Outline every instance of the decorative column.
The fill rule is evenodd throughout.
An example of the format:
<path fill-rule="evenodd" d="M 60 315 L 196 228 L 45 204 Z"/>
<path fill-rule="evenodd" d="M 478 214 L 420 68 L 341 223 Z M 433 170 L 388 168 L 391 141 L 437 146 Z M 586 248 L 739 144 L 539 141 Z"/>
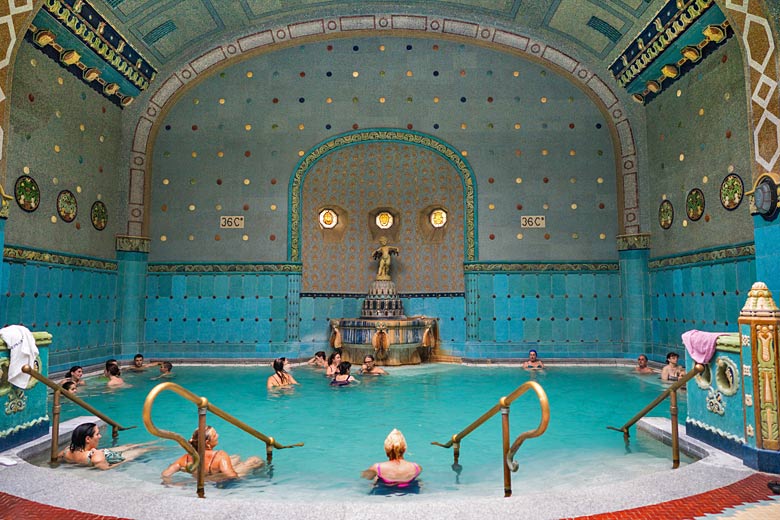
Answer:
<path fill-rule="evenodd" d="M 478 340 L 479 336 L 478 287 L 478 273 L 466 272 L 464 281 L 465 285 L 466 315 L 466 342 L 473 342 Z"/>
<path fill-rule="evenodd" d="M 650 233 L 644 233 L 634 234 L 617 236 L 617 245 L 619 253 L 619 262 L 622 293 L 621 307 L 622 313 L 623 346 L 624 352 L 634 354 L 650 352 L 652 340 L 650 286 L 648 263 L 650 243 Z"/>
<path fill-rule="evenodd" d="M 780 330 L 780 312 L 766 284 L 762 282 L 755 282 L 748 294 L 748 298 L 738 320 L 742 347 L 741 358 L 743 381 L 743 400 L 745 407 L 745 437 L 746 447 L 743 458 L 746 465 L 763 471 L 780 472 L 780 416 L 778 412 L 778 403 L 780 396 L 778 381 L 778 362 Z"/>
<path fill-rule="evenodd" d="M 299 342 L 300 303 L 301 272 L 287 274 L 287 343 Z"/>
<path fill-rule="evenodd" d="M 118 269 L 118 287 L 117 320 L 118 326 L 117 343 L 121 346 L 121 355 L 132 355 L 143 350 L 145 324 L 144 323 L 145 313 L 146 279 L 150 246 L 150 239 L 145 237 L 116 235 L 116 245 Z"/>

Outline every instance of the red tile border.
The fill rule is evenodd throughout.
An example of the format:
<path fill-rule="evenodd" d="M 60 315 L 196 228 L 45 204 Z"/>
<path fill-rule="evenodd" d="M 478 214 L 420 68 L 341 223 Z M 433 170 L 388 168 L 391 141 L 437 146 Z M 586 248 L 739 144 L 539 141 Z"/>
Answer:
<path fill-rule="evenodd" d="M 683 520 L 705 515 L 721 513 L 726 509 L 748 503 L 757 502 L 768 498 L 773 495 L 767 486 L 768 481 L 777 480 L 779 476 L 757 473 L 742 480 L 727 486 L 703 493 L 683 498 L 657 504 L 642 507 L 595 515 L 584 516 L 566 520 L 655 520 L 659 519 L 670 520 Z"/>
<path fill-rule="evenodd" d="M 6 493 L 0 492 L 0 518 L 18 520 L 38 520 L 46 518 L 66 518 L 70 520 L 126 520 L 116 517 L 99 515 L 81 512 L 76 510 L 57 507 L 39 503 L 11 495 Z"/>

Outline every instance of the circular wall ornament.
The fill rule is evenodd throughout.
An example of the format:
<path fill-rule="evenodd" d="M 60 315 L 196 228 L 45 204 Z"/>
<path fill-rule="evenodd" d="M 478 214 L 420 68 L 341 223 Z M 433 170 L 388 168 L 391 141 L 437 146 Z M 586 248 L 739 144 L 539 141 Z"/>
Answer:
<path fill-rule="evenodd" d="M 93 226 L 96 230 L 101 231 L 106 228 L 107 222 L 107 209 L 105 205 L 102 201 L 95 201 L 92 206 L 90 213 L 91 221 Z"/>
<path fill-rule="evenodd" d="M 14 192 L 15 200 L 21 209 L 28 212 L 34 212 L 38 207 L 40 203 L 40 190 L 36 182 L 32 177 L 25 175 L 18 177 L 15 183 Z"/>
<path fill-rule="evenodd" d="M 674 221 L 674 211 L 672 203 L 668 200 L 664 200 L 661 204 L 659 208 L 658 217 L 660 226 L 664 229 L 669 229 Z"/>
<path fill-rule="evenodd" d="M 326 229 L 331 229 L 335 227 L 338 223 L 338 214 L 334 210 L 326 208 L 321 211 L 319 215 L 319 221 L 321 226 Z"/>
<path fill-rule="evenodd" d="M 686 198 L 686 214 L 691 221 L 697 221 L 702 217 L 705 207 L 705 200 L 703 192 L 699 188 L 695 188 L 690 190 Z"/>
<path fill-rule="evenodd" d="M 437 208 L 431 212 L 429 218 L 431 225 L 435 228 L 441 228 L 446 224 L 447 220 L 447 212 L 441 208 Z"/>
<path fill-rule="evenodd" d="M 734 361 L 724 356 L 720 356 L 716 361 L 717 369 L 715 380 L 718 389 L 723 395 L 732 396 L 736 394 L 740 383 L 740 377 L 738 367 Z"/>
<path fill-rule="evenodd" d="M 78 206 L 75 196 L 70 190 L 63 190 L 58 195 L 56 203 L 57 207 L 57 211 L 61 219 L 66 222 L 71 222 L 76 218 Z"/>
<path fill-rule="evenodd" d="M 388 229 L 392 226 L 394 222 L 394 218 L 392 214 L 386 211 L 382 211 L 377 215 L 375 220 L 376 224 L 379 228 L 384 230 Z"/>
<path fill-rule="evenodd" d="M 726 176 L 723 180 L 720 189 L 720 199 L 722 204 L 725 209 L 731 211 L 736 209 L 741 203 L 744 193 L 744 183 L 740 176 L 732 173 Z"/>

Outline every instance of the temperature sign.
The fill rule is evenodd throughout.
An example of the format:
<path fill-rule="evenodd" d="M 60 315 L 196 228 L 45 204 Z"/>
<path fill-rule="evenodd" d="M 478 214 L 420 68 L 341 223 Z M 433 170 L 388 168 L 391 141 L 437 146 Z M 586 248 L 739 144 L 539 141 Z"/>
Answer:
<path fill-rule="evenodd" d="M 244 216 L 220 216 L 220 229 L 244 229 Z"/>
<path fill-rule="evenodd" d="M 521 216 L 521 228 L 546 228 L 546 220 L 545 216 Z"/>

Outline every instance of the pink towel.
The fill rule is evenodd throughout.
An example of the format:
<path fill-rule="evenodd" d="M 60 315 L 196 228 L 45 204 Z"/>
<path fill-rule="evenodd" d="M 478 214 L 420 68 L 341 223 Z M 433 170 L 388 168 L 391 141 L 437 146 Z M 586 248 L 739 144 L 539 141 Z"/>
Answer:
<path fill-rule="evenodd" d="M 715 351 L 716 344 L 718 336 L 725 335 L 722 333 L 717 333 L 700 331 L 693 329 L 682 334 L 682 340 L 688 352 L 693 360 L 698 363 L 707 363 L 712 357 Z"/>

